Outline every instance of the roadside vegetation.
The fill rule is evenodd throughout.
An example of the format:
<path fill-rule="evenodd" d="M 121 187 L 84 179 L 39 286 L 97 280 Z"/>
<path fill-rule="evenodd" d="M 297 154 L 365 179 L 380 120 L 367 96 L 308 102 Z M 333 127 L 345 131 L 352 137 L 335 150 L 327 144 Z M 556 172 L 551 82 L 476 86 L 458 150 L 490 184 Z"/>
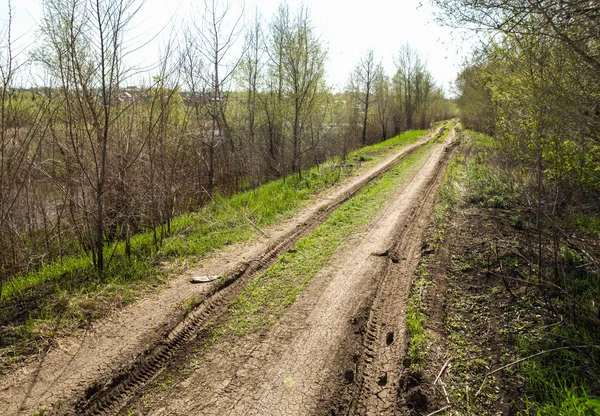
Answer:
<path fill-rule="evenodd" d="M 111 311 L 134 301 L 213 251 L 230 244 L 246 240 L 257 234 L 259 229 L 291 217 L 315 195 L 328 189 L 336 183 L 372 165 L 399 148 L 413 143 L 427 133 L 424 129 L 407 132 L 380 143 L 362 148 L 348 154 L 345 160 L 335 158 L 303 173 L 302 177 L 293 175 L 231 197 L 215 196 L 211 202 L 197 212 L 182 215 L 171 220 L 171 233 L 162 235 L 159 229 L 160 249 L 154 246 L 155 231 L 151 230 L 131 237 L 128 253 L 125 242 L 115 242 L 104 247 L 108 266 L 102 276 L 98 276 L 87 255 L 74 256 L 43 267 L 39 270 L 17 276 L 3 286 L 2 305 L 0 309 L 2 361 L 3 367 L 52 344 L 53 337 L 71 332 L 75 328 L 84 326 Z"/>
<path fill-rule="evenodd" d="M 460 191 L 464 199 L 449 223 L 451 256 L 446 259 L 447 278 L 434 280 L 447 285 L 447 316 L 443 328 L 451 367 L 445 369 L 446 395 L 439 384 L 434 388 L 441 396 L 438 409 L 447 406 L 446 413 L 492 414 L 499 410 L 529 415 L 600 415 L 600 288 L 600 249 L 597 219 L 600 215 L 600 114 L 598 110 L 600 101 L 600 34 L 597 22 L 600 6 L 593 2 L 565 1 L 498 1 L 433 0 L 439 11 L 439 21 L 456 28 L 471 29 L 481 36 L 482 42 L 457 78 L 458 104 L 461 123 L 469 130 Z"/>
<path fill-rule="evenodd" d="M 165 236 L 171 235 L 173 218 L 199 209 L 216 198 L 227 197 L 294 174 L 301 180 L 303 172 L 336 156 L 343 158 L 357 148 L 387 140 L 407 130 L 429 128 L 434 122 L 449 118 L 455 110 L 435 84 L 423 60 L 409 45 L 400 45 L 397 68 L 392 75 L 385 74 L 379 58 L 370 50 L 358 61 L 342 91 L 336 92 L 325 82 L 326 49 L 311 22 L 308 9 L 291 10 L 284 1 L 273 16 L 241 15 L 226 2 L 201 1 L 189 22 L 176 32 L 180 35 L 163 47 L 162 56 L 147 74 L 125 59 L 137 47 L 128 30 L 135 26 L 145 6 L 141 0 L 104 0 L 94 3 L 65 0 L 44 0 L 36 43 L 24 51 L 11 36 L 11 12 L 2 29 L 0 75 L 0 284 L 53 262 L 82 254 L 87 255 L 100 279 L 114 265 L 105 247 L 117 241 L 129 246 L 132 236 L 152 230 L 153 251 L 164 250 Z M 97 21 L 89 16 L 107 16 Z"/>
<path fill-rule="evenodd" d="M 411 365 L 405 381 L 409 401 L 403 405 L 422 412 L 444 409 L 440 414 L 494 414 L 499 410 L 511 414 L 534 415 L 600 415 L 600 336 L 597 301 L 600 297 L 600 276 L 592 261 L 576 248 L 582 246 L 589 256 L 598 256 L 597 242 L 599 238 L 591 225 L 572 230 L 569 240 L 578 242 L 576 247 L 562 240 L 556 260 L 561 280 L 557 283 L 544 275 L 554 272 L 553 255 L 555 248 L 551 232 L 545 229 L 541 237 L 544 273 L 540 279 L 538 253 L 539 234 L 536 225 L 536 216 L 521 200 L 522 189 L 498 162 L 502 150 L 497 139 L 467 130 L 462 136 L 463 146 L 448 169 L 445 182 L 441 187 L 421 262 L 416 272 L 407 316 L 410 339 L 407 352 Z M 581 222 L 594 225 L 593 215 L 590 220 Z"/>
<path fill-rule="evenodd" d="M 139 67 L 128 58 L 140 45 L 140 37 L 131 35 L 147 5 L 141 0 L 104 0 L 93 2 L 66 0 L 41 0 L 43 15 L 39 20 L 35 44 L 23 46 L 12 34 L 13 11 L 9 3 L 0 37 L 0 362 L 10 361 L 49 346 L 54 335 L 91 322 L 112 309 L 129 303 L 209 252 L 255 235 L 258 229 L 292 215 L 308 198 L 353 172 L 357 166 L 375 163 L 380 154 L 413 140 L 436 122 L 456 116 L 456 109 L 437 86 L 420 55 L 407 44 L 399 45 L 398 63 L 392 74 L 385 74 L 380 57 L 367 50 L 348 76 L 348 83 L 339 92 L 327 85 L 325 67 L 327 51 L 305 6 L 293 11 L 284 1 L 271 17 L 245 13 L 226 2 L 202 1 L 163 48 L 156 63 Z M 370 144 L 375 147 L 354 152 Z"/>
<path fill-rule="evenodd" d="M 407 351 L 411 371 L 418 372 L 425 363 L 424 353 L 426 344 L 429 340 L 425 326 L 427 307 L 424 303 L 424 297 L 429 287 L 436 284 L 430 275 L 429 264 L 429 257 L 424 256 L 416 269 L 408 305 L 406 320 L 409 337 Z M 463 197 L 458 187 L 462 180 L 464 173 L 464 156 L 460 154 L 451 159 L 447 168 L 444 180 L 438 189 L 437 198 L 434 207 L 432 221 L 426 232 L 424 241 L 425 251 L 429 253 L 437 252 L 441 243 L 445 241 L 452 216 L 457 208 L 461 203 Z M 459 129 L 459 136 L 462 134 Z"/>

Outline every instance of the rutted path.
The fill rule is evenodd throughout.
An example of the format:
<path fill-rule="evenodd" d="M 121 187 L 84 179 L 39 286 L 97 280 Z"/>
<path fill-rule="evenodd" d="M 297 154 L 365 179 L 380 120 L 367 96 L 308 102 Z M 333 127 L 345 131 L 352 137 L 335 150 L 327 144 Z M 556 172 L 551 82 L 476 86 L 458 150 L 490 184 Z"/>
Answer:
<path fill-rule="evenodd" d="M 406 314 L 413 273 L 419 261 L 423 233 L 430 218 L 435 199 L 436 191 L 443 178 L 444 170 L 441 165 L 447 148 L 438 148 L 433 153 L 430 161 L 424 168 L 418 184 L 404 192 L 406 208 L 400 221 L 402 228 L 397 228 L 393 243 L 389 249 L 388 259 L 384 272 L 379 280 L 375 299 L 371 308 L 367 328 L 364 350 L 360 361 L 357 388 L 353 398 L 349 414 L 354 415 L 393 415 L 396 407 L 400 376 L 406 345 Z M 455 129 L 447 136 L 447 145 L 454 139 Z"/>
<path fill-rule="evenodd" d="M 400 149 L 369 170 L 338 185 L 304 209 L 299 215 L 267 230 L 271 238 L 257 237 L 250 243 L 235 245 L 207 259 L 200 269 L 190 272 L 171 282 L 169 287 L 114 314 L 107 319 L 97 323 L 89 330 L 57 341 L 57 346 L 38 360 L 27 364 L 10 374 L 2 376 L 0 380 L 0 406 L 4 414 L 30 414 L 40 408 L 58 402 L 69 403 L 81 396 L 90 385 L 107 380 L 111 374 L 121 372 L 137 356 L 162 339 L 182 318 L 182 304 L 193 296 L 207 296 L 217 288 L 216 283 L 199 286 L 189 286 L 188 279 L 195 274 L 221 274 L 235 270 L 240 266 L 240 260 L 247 260 L 246 269 L 254 267 L 252 261 L 260 263 L 259 258 L 271 255 L 278 243 L 284 248 L 289 237 L 307 234 L 342 202 L 353 195 L 380 173 L 390 169 L 402 157 L 424 144 L 434 134 L 430 134 L 414 144 Z"/>
<path fill-rule="evenodd" d="M 187 377 L 148 399 L 156 404 L 142 409 L 154 415 L 308 415 L 348 413 L 357 414 L 391 414 L 395 406 L 399 373 L 405 345 L 404 317 L 412 275 L 418 261 L 423 230 L 430 216 L 436 191 L 443 175 L 448 145 L 454 137 L 453 130 L 444 144 L 434 144 L 426 161 L 411 180 L 397 190 L 387 205 L 367 229 L 348 242 L 311 281 L 309 285 L 279 321 L 265 333 L 248 336 L 233 343 L 220 342 L 210 349 Z M 361 317 L 369 310 L 364 341 L 360 333 Z"/>

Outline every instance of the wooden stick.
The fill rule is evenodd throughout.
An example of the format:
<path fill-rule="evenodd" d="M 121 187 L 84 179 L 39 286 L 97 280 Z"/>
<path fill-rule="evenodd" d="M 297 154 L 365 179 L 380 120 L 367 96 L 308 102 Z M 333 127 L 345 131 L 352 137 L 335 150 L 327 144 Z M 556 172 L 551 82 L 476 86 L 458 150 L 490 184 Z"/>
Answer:
<path fill-rule="evenodd" d="M 450 405 L 448 405 L 444 407 L 437 410 L 433 412 L 428 414 L 427 416 L 432 416 L 436 414 L 440 413 L 446 410 L 447 410 L 453 406 Z"/>
<path fill-rule="evenodd" d="M 246 220 L 267 238 L 271 238 L 272 237 L 268 234 L 257 225 L 246 215 L 245 216 Z"/>
<path fill-rule="evenodd" d="M 451 403 L 449 399 L 449 397 L 447 391 L 446 391 L 444 383 L 441 383 L 442 389 L 444 393 L 447 403 L 450 405 Z"/>
<path fill-rule="evenodd" d="M 479 389 L 475 395 L 476 398 L 480 393 L 483 387 L 488 376 L 492 375 L 502 370 L 511 366 L 527 360 L 547 353 L 554 352 L 562 350 L 571 349 L 590 348 L 594 347 L 596 348 L 600 348 L 600 346 L 594 345 L 581 345 L 579 346 L 570 346 L 555 348 L 556 349 L 545 350 L 520 359 L 498 368 L 486 374 L 482 383 Z"/>
<path fill-rule="evenodd" d="M 450 361 L 450 359 L 448 359 L 442 367 L 437 376 L 433 384 L 435 385 L 438 381 L 446 368 L 448 365 Z"/>

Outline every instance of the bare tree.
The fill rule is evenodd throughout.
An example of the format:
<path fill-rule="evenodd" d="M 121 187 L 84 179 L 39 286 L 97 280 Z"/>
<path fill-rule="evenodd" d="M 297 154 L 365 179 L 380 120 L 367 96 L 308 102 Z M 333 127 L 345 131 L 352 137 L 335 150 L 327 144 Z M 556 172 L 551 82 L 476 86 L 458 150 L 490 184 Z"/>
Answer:
<path fill-rule="evenodd" d="M 402 95 L 402 100 L 403 106 L 402 110 L 405 126 L 408 129 L 413 127 L 413 121 L 415 109 L 415 79 L 421 65 L 421 61 L 417 52 L 407 43 L 401 46 L 396 63 L 397 69 L 396 76 L 396 80 L 398 87 L 398 93 Z"/>
<path fill-rule="evenodd" d="M 41 27 L 46 49 L 40 55 L 41 60 L 60 86 L 66 122 L 62 133 L 66 135 L 73 156 L 80 173 L 80 196 L 71 195 L 71 199 L 76 202 L 84 212 L 93 262 L 100 274 L 104 271 L 105 198 L 107 182 L 107 168 L 113 129 L 120 113 L 118 95 L 125 71 L 123 64 L 123 37 L 128 25 L 139 8 L 132 0 L 98 0 L 94 2 L 82 2 L 75 0 L 45 0 L 44 5 L 44 17 Z"/>
<path fill-rule="evenodd" d="M 459 27 L 468 27 L 493 33 L 501 32 L 514 35 L 533 36 L 550 40 L 558 40 L 575 54 L 596 73 L 600 73 L 600 57 L 598 53 L 600 33 L 600 27 L 597 22 L 600 17 L 600 4 L 595 1 L 567 0 L 551 0 L 542 2 L 534 0 L 486 0 L 474 2 L 470 0 L 432 0 L 440 8 L 440 21 Z"/>
<path fill-rule="evenodd" d="M 213 136 L 208 130 L 205 122 L 206 118 L 205 106 L 209 103 L 208 98 L 208 91 L 209 85 L 205 78 L 206 71 L 203 56 L 197 45 L 196 32 L 191 30 L 186 30 L 180 58 L 183 84 L 187 94 L 186 111 L 190 121 L 188 133 L 193 144 L 192 148 L 188 149 L 191 154 L 193 162 L 193 175 L 194 179 L 193 188 L 204 190 L 203 169 L 208 173 L 208 186 L 210 190 L 206 192 L 211 196 L 214 183 L 214 155 L 216 144 L 212 142 Z M 200 201 L 199 195 L 195 194 L 195 199 Z"/>
<path fill-rule="evenodd" d="M 0 33 L 0 209 L 0 297 L 2 292 L 2 285 L 7 278 L 24 268 L 18 265 L 23 260 L 27 250 L 23 250 L 19 253 L 18 247 L 32 247 L 33 244 L 19 244 L 17 240 L 24 229 L 19 218 L 30 218 L 29 224 L 35 223 L 34 207 L 30 198 L 35 192 L 29 189 L 33 181 L 33 168 L 40 151 L 45 133 L 48 127 L 47 121 L 50 108 L 47 100 L 32 101 L 36 98 L 33 92 L 30 99 L 23 91 L 16 88 L 19 74 L 27 69 L 28 61 L 18 62 L 17 57 L 22 55 L 20 51 L 16 51 L 12 37 L 12 25 L 13 21 L 12 6 L 9 0 L 8 9 L 8 22 Z M 24 232 L 23 239 L 28 238 Z"/>
<path fill-rule="evenodd" d="M 241 157 L 245 159 L 243 164 L 246 168 L 247 173 L 255 182 L 258 178 L 261 161 L 256 157 L 261 154 L 257 150 L 257 140 L 259 101 L 259 92 L 260 84 L 262 80 L 264 47 L 261 19 L 257 9 L 253 19 L 248 26 L 245 36 L 245 42 L 242 59 L 239 66 L 239 83 L 241 88 L 245 94 L 245 106 L 243 116 L 239 123 L 243 139 L 239 141 L 244 148 Z"/>
<path fill-rule="evenodd" d="M 285 4 L 280 4 L 277 12 L 269 24 L 269 34 L 265 51 L 268 57 L 268 63 L 265 84 L 266 91 L 261 100 L 261 106 L 264 110 L 266 126 L 266 146 L 267 150 L 265 160 L 271 171 L 277 176 L 285 175 L 284 120 L 284 69 L 283 62 L 285 51 L 285 45 L 286 33 L 291 25 L 289 7 Z"/>
<path fill-rule="evenodd" d="M 166 49 L 161 60 L 160 71 L 159 75 L 154 76 L 153 85 L 148 92 L 148 105 L 145 141 L 147 149 L 148 167 L 148 180 L 151 210 L 150 214 L 155 246 L 159 248 L 163 235 L 171 232 L 171 221 L 173 213 L 176 183 L 174 179 L 184 138 L 188 128 L 189 114 L 185 114 L 179 86 L 181 61 L 170 59 L 170 55 L 176 55 L 169 44 Z M 157 233 L 159 226 L 161 228 L 160 239 Z"/>
<path fill-rule="evenodd" d="M 381 63 L 375 61 L 373 49 L 369 49 L 365 55 L 358 62 L 350 78 L 350 88 L 355 99 L 361 107 L 362 115 L 362 122 L 361 143 L 364 147 L 367 142 L 367 130 L 369 111 L 371 101 L 375 86 L 375 81 L 382 71 Z"/>
<path fill-rule="evenodd" d="M 229 148 L 234 159 L 233 163 L 236 170 L 239 165 L 236 161 L 236 147 L 231 136 L 231 127 L 228 122 L 226 109 L 228 100 L 227 90 L 232 77 L 241 59 L 241 55 L 232 57 L 230 52 L 241 34 L 240 25 L 243 15 L 243 8 L 237 16 L 232 15 L 232 6 L 229 1 L 221 3 L 216 0 L 205 0 L 201 26 L 196 26 L 196 32 L 199 43 L 198 49 L 201 54 L 206 65 L 205 79 L 210 88 L 211 99 L 211 105 L 205 107 L 210 117 L 212 125 L 208 142 L 209 158 L 208 193 L 210 197 L 213 192 L 215 178 L 215 148 L 225 141 L 229 144 Z"/>
<path fill-rule="evenodd" d="M 380 128 L 380 140 L 384 140 L 388 138 L 390 119 L 392 107 L 392 100 L 390 88 L 390 79 L 381 71 L 379 71 L 374 82 L 377 121 Z"/>
<path fill-rule="evenodd" d="M 401 121 L 404 129 L 419 128 L 427 128 L 431 119 L 430 108 L 432 91 L 434 86 L 433 80 L 418 52 L 405 42 L 401 47 L 396 60 L 397 71 L 394 78 L 395 89 L 397 94 Z"/>

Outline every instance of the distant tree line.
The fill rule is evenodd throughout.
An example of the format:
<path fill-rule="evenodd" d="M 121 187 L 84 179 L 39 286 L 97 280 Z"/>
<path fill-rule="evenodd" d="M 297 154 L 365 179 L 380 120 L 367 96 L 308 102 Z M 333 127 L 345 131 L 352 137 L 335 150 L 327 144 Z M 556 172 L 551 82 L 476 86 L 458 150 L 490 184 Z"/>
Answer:
<path fill-rule="evenodd" d="M 315 31 L 306 8 L 290 11 L 285 2 L 268 22 L 257 14 L 249 20 L 221 1 L 206 0 L 180 37 L 165 46 L 158 66 L 149 73 L 147 85 L 127 87 L 133 79 L 139 79 L 139 69 L 128 65 L 130 25 L 143 4 L 135 0 L 43 0 L 44 13 L 36 45 L 26 58 L 14 50 L 10 16 L 0 42 L 0 283 L 17 274 L 85 250 L 100 273 L 106 268 L 105 243 L 117 240 L 128 242 L 132 234 L 152 228 L 156 248 L 160 247 L 162 236 L 169 234 L 172 216 L 198 208 L 218 195 L 229 195 L 290 174 L 301 175 L 303 170 L 333 156 L 343 156 L 358 146 L 383 140 L 407 129 L 428 127 L 434 121 L 449 117 L 452 107 L 416 52 L 405 44 L 399 51 L 396 74 L 387 77 L 372 51 L 368 51 L 352 73 L 345 91 L 334 93 L 325 81 L 326 48 Z M 39 86 L 24 85 L 23 79 L 37 73 L 43 80 Z"/>

